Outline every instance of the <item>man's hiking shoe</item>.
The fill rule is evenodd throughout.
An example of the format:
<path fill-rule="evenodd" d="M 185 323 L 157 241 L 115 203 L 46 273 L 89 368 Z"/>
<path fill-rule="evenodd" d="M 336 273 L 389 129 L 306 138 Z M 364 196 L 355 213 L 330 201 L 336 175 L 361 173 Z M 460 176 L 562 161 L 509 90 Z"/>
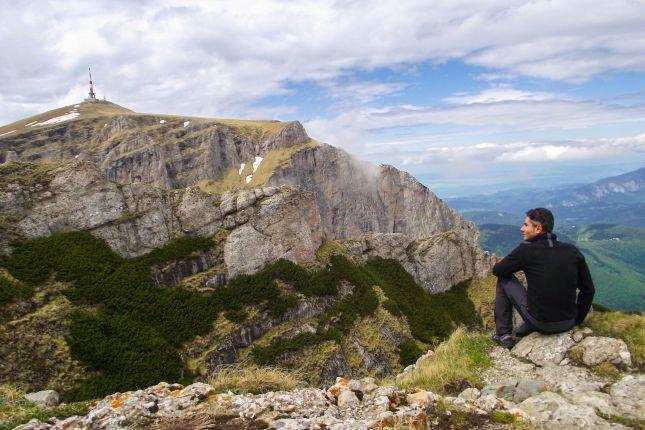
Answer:
<path fill-rule="evenodd" d="M 536 330 L 532 327 L 525 323 L 522 323 L 517 329 L 514 334 L 515 337 L 524 337 L 534 332 Z"/>
<path fill-rule="evenodd" d="M 499 336 L 496 331 L 495 333 L 494 331 L 492 338 L 493 341 L 504 348 L 511 349 L 514 345 L 515 344 L 513 336 L 511 334 L 507 334 Z"/>

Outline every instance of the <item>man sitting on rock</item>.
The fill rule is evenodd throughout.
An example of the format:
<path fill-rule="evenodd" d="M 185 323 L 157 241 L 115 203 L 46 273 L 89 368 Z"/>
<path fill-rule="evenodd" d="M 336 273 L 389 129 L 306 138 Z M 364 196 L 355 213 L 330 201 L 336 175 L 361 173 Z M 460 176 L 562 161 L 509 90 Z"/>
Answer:
<path fill-rule="evenodd" d="M 543 208 L 537 208 L 527 211 L 527 216 L 521 229 L 524 241 L 493 267 L 493 274 L 498 277 L 494 312 L 496 328 L 492 339 L 500 345 L 510 349 L 514 344 L 512 316 L 512 309 L 515 307 L 525 322 L 515 331 L 515 336 L 521 337 L 535 331 L 545 334 L 551 334 L 566 331 L 581 323 L 589 312 L 595 291 L 592 279 L 584 257 L 574 245 L 557 241 L 556 235 L 552 233 L 554 218 L 550 210 Z M 513 274 L 519 271 L 524 271 L 528 284 L 527 290 Z"/>

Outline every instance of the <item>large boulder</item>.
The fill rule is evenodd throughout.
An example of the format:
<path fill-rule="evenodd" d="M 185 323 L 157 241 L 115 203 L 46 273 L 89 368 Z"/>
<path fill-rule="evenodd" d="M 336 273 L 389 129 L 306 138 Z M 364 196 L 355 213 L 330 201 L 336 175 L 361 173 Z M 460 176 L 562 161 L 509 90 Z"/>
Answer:
<path fill-rule="evenodd" d="M 591 406 L 577 405 L 570 403 L 564 398 L 557 393 L 546 391 L 525 400 L 517 406 L 524 411 L 530 416 L 540 422 L 545 429 L 561 430 L 576 429 L 596 429 L 625 428 L 622 426 L 616 426 L 600 418 Z"/>
<path fill-rule="evenodd" d="M 551 335 L 543 335 L 535 332 L 525 337 L 513 347 L 512 352 L 515 356 L 525 358 L 538 365 L 542 366 L 552 364 L 559 364 L 566 356 L 568 351 L 575 343 L 571 336 L 571 330 L 563 333 Z"/>
<path fill-rule="evenodd" d="M 607 337 L 588 337 L 581 341 L 577 348 L 581 348 L 582 356 L 581 358 L 583 363 L 588 366 L 594 366 L 605 363 L 609 363 L 621 366 L 632 366 L 631 355 L 625 342 L 619 339 Z"/>
<path fill-rule="evenodd" d="M 44 390 L 36 392 L 29 393 L 24 396 L 26 400 L 41 406 L 51 407 L 56 406 L 60 403 L 60 398 L 58 392 L 54 390 Z"/>
<path fill-rule="evenodd" d="M 613 403 L 619 415 L 642 420 L 645 420 L 645 374 L 639 374 L 637 375 L 626 375 L 610 387 L 609 392 Z"/>

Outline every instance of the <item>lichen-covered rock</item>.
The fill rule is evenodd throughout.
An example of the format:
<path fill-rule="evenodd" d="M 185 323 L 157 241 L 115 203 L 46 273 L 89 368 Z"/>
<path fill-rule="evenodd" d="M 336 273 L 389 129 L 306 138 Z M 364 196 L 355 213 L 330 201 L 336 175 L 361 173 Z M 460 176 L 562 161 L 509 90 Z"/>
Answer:
<path fill-rule="evenodd" d="M 627 366 L 631 366 L 632 362 L 630 353 L 625 342 L 619 339 L 606 337 L 586 337 L 578 346 L 582 351 L 582 362 L 589 367 L 605 363 L 609 363 L 617 365 Z"/>
<path fill-rule="evenodd" d="M 339 408 L 344 409 L 353 407 L 357 407 L 360 403 L 359 399 L 353 391 L 349 389 L 344 389 L 338 394 L 337 399 L 337 404 Z"/>
<path fill-rule="evenodd" d="M 538 365 L 542 366 L 550 364 L 559 364 L 565 357 L 570 348 L 576 343 L 571 337 L 571 330 L 563 333 L 551 335 L 543 335 L 535 332 L 523 338 L 512 348 L 512 353 L 519 357 L 525 358 Z"/>
<path fill-rule="evenodd" d="M 577 405 L 568 402 L 563 397 L 556 393 L 547 391 L 523 401 L 517 406 L 522 410 L 539 421 L 545 429 L 563 430 L 574 429 L 598 429 L 625 428 L 622 426 L 614 425 L 600 418 L 591 406 Z"/>
<path fill-rule="evenodd" d="M 621 415 L 636 419 L 645 420 L 645 374 L 638 374 L 636 375 L 625 375 L 618 381 L 612 385 L 609 390 L 613 404 L 617 411 L 617 415 Z"/>

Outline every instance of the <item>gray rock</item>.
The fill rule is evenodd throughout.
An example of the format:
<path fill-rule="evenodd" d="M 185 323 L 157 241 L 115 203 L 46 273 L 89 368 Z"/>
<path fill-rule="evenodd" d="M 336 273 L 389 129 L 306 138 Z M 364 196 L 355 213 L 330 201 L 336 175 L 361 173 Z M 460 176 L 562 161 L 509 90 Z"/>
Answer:
<path fill-rule="evenodd" d="M 501 404 L 498 399 L 494 394 L 481 395 L 475 402 L 475 405 L 485 411 L 489 413 L 500 408 Z"/>
<path fill-rule="evenodd" d="M 583 363 L 588 366 L 593 366 L 605 363 L 609 363 L 617 365 L 621 365 L 629 367 L 632 363 L 631 359 L 631 355 L 626 344 L 623 340 L 609 337 L 588 337 L 580 342 L 579 347 L 583 351 L 582 359 Z"/>
<path fill-rule="evenodd" d="M 38 405 L 51 407 L 56 406 L 60 403 L 60 397 L 57 391 L 53 390 L 45 390 L 37 392 L 29 393 L 24 396 L 26 400 L 27 400 Z"/>
<path fill-rule="evenodd" d="M 469 401 L 474 401 L 478 398 L 479 398 L 481 394 L 479 389 L 475 388 L 471 387 L 472 388 L 467 388 L 461 392 L 458 396 L 460 398 Z"/>
<path fill-rule="evenodd" d="M 256 202 L 256 197 L 254 192 L 250 191 L 241 191 L 237 196 L 236 204 L 238 212 L 252 205 Z"/>
<path fill-rule="evenodd" d="M 609 391 L 613 403 L 618 415 L 636 419 L 645 420 L 645 374 L 638 374 L 636 375 L 626 375 L 610 387 Z"/>
<path fill-rule="evenodd" d="M 499 383 L 489 385 L 483 388 L 480 395 L 485 396 L 491 394 L 495 395 L 495 397 L 504 399 L 515 403 L 519 403 L 528 398 L 536 395 L 546 390 L 546 386 L 543 382 L 530 379 L 508 379 Z"/>
<path fill-rule="evenodd" d="M 604 420 L 597 415 L 592 407 L 581 405 L 576 405 L 569 402 L 557 393 L 546 391 L 536 396 L 526 399 L 517 406 L 531 417 L 539 421 L 545 429 L 561 430 L 576 429 L 599 429 L 620 428 L 620 426 L 615 426 Z"/>
<path fill-rule="evenodd" d="M 511 351 L 515 356 L 525 358 L 538 365 L 542 366 L 550 364 L 559 364 L 565 357 L 568 351 L 575 343 L 571 336 L 571 330 L 563 333 L 551 335 L 543 335 L 535 332 L 523 338 L 515 345 Z"/>

